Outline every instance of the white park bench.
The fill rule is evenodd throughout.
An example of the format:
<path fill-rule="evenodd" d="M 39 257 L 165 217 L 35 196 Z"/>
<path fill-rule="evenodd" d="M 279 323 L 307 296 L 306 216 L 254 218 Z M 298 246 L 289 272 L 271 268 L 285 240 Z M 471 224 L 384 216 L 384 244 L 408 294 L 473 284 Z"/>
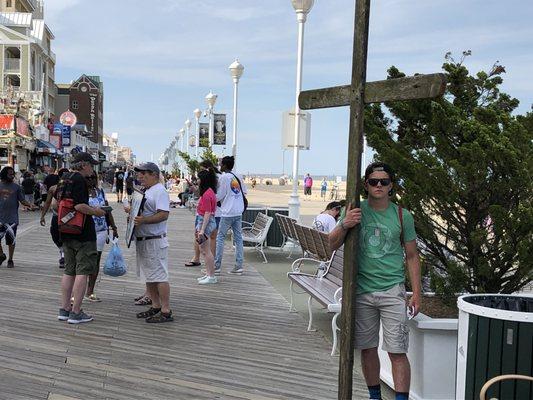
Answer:
<path fill-rule="evenodd" d="M 243 222 L 242 237 L 244 242 L 250 243 L 254 244 L 254 248 L 261 253 L 264 259 L 264 263 L 268 263 L 267 259 L 264 252 L 264 248 L 268 232 L 273 221 L 273 217 L 270 217 L 262 213 L 258 213 L 253 223 L 254 224 L 244 221 Z"/>
<path fill-rule="evenodd" d="M 339 329 L 337 325 L 337 320 L 341 310 L 343 263 L 343 247 L 331 253 L 329 249 L 329 240 L 328 235 L 311 228 L 295 224 L 302 249 L 310 256 L 301 258 L 294 261 L 291 267 L 292 271 L 287 274 L 290 281 L 290 295 L 291 301 L 290 310 L 294 311 L 293 302 L 294 284 L 303 289 L 305 293 L 309 295 L 308 304 L 309 322 L 307 331 L 312 331 L 313 316 L 312 303 L 314 299 L 331 313 L 334 313 L 332 324 L 333 343 L 331 355 L 334 355 L 337 348 L 337 333 Z M 313 273 L 304 273 L 303 268 L 310 263 L 319 268 Z"/>

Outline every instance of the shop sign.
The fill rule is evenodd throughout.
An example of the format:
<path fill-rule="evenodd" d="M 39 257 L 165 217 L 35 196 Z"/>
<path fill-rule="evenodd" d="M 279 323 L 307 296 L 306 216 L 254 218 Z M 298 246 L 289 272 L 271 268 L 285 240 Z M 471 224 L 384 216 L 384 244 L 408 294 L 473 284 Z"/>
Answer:
<path fill-rule="evenodd" d="M 61 114 L 60 119 L 60 123 L 63 125 L 71 127 L 75 125 L 77 122 L 77 118 L 75 114 L 69 110 L 68 110 Z"/>
<path fill-rule="evenodd" d="M 65 147 L 67 147 L 71 145 L 71 126 L 63 125 L 65 126 L 62 126 L 61 134 L 62 140 L 62 145 Z"/>
<path fill-rule="evenodd" d="M 0 114 L 0 130 L 13 130 L 14 128 L 14 116 L 9 114 Z"/>

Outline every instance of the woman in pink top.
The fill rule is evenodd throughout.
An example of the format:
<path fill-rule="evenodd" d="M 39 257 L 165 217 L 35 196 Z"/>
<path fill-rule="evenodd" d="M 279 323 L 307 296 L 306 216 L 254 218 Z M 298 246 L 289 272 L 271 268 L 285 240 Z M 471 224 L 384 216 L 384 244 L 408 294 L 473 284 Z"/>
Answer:
<path fill-rule="evenodd" d="M 210 245 L 210 235 L 216 229 L 215 214 L 217 204 L 216 195 L 217 179 L 215 173 L 209 170 L 203 170 L 198 173 L 199 189 L 200 198 L 198 202 L 197 209 L 196 240 L 199 245 L 200 249 L 205 261 L 206 267 L 206 275 L 198 279 L 198 284 L 212 284 L 217 283 L 217 278 L 215 275 L 214 256 L 212 253 Z"/>

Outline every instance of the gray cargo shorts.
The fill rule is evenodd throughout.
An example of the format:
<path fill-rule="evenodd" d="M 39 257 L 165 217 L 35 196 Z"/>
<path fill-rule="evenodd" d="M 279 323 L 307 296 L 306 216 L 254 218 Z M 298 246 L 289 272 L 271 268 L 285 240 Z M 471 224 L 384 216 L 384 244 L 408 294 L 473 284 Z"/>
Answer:
<path fill-rule="evenodd" d="M 398 284 L 385 291 L 360 294 L 356 295 L 356 315 L 355 338 L 355 347 L 359 349 L 377 348 L 379 344 L 379 338 L 380 320 L 383 328 L 383 339 L 382 350 L 391 353 L 407 353 L 409 342 L 409 328 L 407 324 L 406 301 L 406 293 L 404 284 Z"/>

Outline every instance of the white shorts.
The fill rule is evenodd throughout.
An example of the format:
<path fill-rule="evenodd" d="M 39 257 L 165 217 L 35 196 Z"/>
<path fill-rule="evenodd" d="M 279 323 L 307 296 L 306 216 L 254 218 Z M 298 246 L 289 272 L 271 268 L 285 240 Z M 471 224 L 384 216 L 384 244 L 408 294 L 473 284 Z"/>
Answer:
<path fill-rule="evenodd" d="M 98 231 L 100 232 L 96 232 L 97 240 L 97 250 L 98 252 L 102 252 L 105 246 L 107 237 L 108 237 L 107 231 Z"/>
<path fill-rule="evenodd" d="M 137 274 L 143 281 L 148 283 L 163 282 L 169 282 L 168 265 L 168 242 L 167 237 L 163 238 L 139 241 L 136 241 Z"/>

